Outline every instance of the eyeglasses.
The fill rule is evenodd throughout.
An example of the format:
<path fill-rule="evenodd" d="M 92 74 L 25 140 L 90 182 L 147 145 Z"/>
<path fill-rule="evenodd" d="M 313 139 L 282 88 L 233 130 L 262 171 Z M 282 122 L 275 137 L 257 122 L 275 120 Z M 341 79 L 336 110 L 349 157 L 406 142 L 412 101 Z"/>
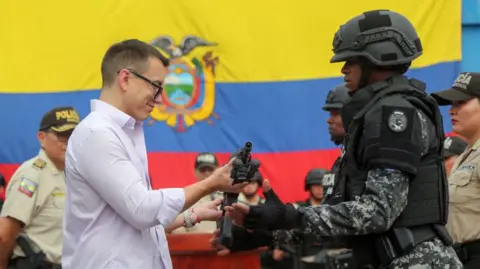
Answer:
<path fill-rule="evenodd" d="M 139 73 L 132 69 L 124 69 L 126 70 L 138 78 L 139 78 L 150 84 L 150 85 L 154 91 L 154 99 L 157 99 L 162 92 L 163 90 L 163 86 L 161 82 L 154 82 L 151 80 L 139 74 Z"/>
<path fill-rule="evenodd" d="M 70 139 L 71 132 L 61 133 L 56 132 L 49 130 L 48 132 L 47 130 L 47 135 L 50 135 L 50 137 L 58 142 L 63 143 L 68 143 L 69 137 Z"/>

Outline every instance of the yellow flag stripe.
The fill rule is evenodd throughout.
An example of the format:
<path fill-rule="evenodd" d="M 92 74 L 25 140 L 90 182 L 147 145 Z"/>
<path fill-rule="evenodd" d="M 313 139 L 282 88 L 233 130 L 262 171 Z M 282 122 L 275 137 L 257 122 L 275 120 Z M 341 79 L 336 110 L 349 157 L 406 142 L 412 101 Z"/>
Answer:
<path fill-rule="evenodd" d="M 3 62 L 0 66 L 0 93 L 32 93 L 73 91 L 99 88 L 101 84 L 100 65 L 104 53 L 111 43 L 134 37 L 148 42 L 161 35 L 170 35 L 178 44 L 185 35 L 194 35 L 219 45 L 209 48 L 197 48 L 190 55 L 197 56 L 211 50 L 220 58 L 216 73 L 216 82 L 256 82 L 300 80 L 340 76 L 340 64 L 329 64 L 333 36 L 340 25 L 353 16 L 372 9 L 391 9 L 406 15 L 417 28 L 425 51 L 424 55 L 414 63 L 412 67 L 423 67 L 438 63 L 461 60 L 461 41 L 460 1 L 445 0 L 361 1 L 330 1 L 306 0 L 299 2 L 283 0 L 244 1 L 194 0 L 170 1 L 144 0 L 140 2 L 131 0 L 73 1 L 52 0 L 46 1 L 29 1 L 5 0 L 0 2 L 0 58 Z"/>

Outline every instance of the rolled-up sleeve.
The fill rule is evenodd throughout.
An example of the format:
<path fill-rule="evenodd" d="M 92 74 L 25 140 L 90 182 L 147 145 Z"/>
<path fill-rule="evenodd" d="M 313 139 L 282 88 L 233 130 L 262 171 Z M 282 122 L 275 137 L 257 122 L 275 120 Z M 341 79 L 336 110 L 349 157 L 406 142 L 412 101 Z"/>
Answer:
<path fill-rule="evenodd" d="M 166 189 L 159 190 L 165 198 L 158 213 L 157 218 L 162 226 L 166 228 L 169 224 L 173 222 L 183 208 L 185 203 L 185 191 L 181 188 L 170 188 Z"/>
<path fill-rule="evenodd" d="M 176 188 L 157 190 L 149 190 L 144 179 L 130 159 L 124 146 L 113 130 L 102 129 L 100 130 L 90 130 L 89 134 L 74 144 L 70 144 L 71 156 L 77 171 L 94 190 L 123 218 L 133 226 L 140 230 L 159 225 L 166 227 L 176 218 L 183 208 L 185 201 L 185 194 L 182 188 Z"/>

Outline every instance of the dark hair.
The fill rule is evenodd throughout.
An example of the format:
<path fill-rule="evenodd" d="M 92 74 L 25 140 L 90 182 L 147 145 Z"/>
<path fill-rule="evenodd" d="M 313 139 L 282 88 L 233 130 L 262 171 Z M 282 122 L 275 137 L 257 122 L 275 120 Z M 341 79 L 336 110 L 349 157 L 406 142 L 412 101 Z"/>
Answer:
<path fill-rule="evenodd" d="M 169 64 L 169 59 L 164 56 L 154 47 L 146 43 L 136 39 L 129 39 L 118 43 L 116 43 L 109 47 L 103 58 L 101 66 L 102 82 L 104 86 L 108 86 L 113 83 L 117 74 L 121 69 L 130 68 L 140 73 L 146 72 L 148 68 L 147 63 L 150 58 L 158 58 L 166 68 Z"/>

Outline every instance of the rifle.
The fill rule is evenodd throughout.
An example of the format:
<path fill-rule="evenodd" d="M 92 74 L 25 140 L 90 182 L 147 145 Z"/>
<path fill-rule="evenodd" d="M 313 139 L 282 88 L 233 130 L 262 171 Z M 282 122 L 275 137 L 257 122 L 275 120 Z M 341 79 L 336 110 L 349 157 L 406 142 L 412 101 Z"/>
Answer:
<path fill-rule="evenodd" d="M 250 180 L 258 170 L 260 166 L 259 161 L 251 159 L 251 151 L 253 146 L 251 142 L 246 142 L 245 146 L 237 151 L 232 157 L 235 157 L 231 173 L 231 177 L 233 180 L 232 185 L 250 181 Z M 222 245 L 228 248 L 232 246 L 233 242 L 232 229 L 232 220 L 225 217 L 225 207 L 237 202 L 238 197 L 238 193 L 231 193 L 225 192 L 223 201 L 221 207 L 224 216 L 220 223 L 220 241 Z"/>

